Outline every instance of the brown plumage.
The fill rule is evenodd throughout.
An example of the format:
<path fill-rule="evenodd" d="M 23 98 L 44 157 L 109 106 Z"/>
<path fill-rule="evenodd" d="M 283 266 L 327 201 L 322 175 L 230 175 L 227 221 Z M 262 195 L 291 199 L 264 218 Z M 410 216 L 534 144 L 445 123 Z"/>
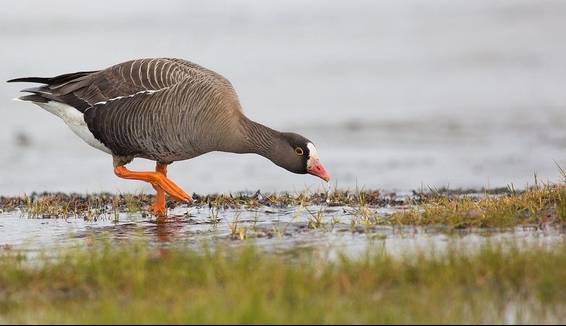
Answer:
<path fill-rule="evenodd" d="M 219 74 L 193 63 L 180 59 L 156 58 L 129 61 L 98 71 L 71 73 L 50 78 L 30 77 L 15 79 L 8 82 L 32 82 L 44 84 L 41 86 L 22 90 L 32 94 L 20 97 L 21 100 L 33 102 L 62 118 L 74 132 L 90 144 L 113 155 L 115 168 L 121 167 L 137 157 L 154 160 L 163 166 L 172 162 L 192 158 L 214 150 L 237 153 L 257 153 L 269 159 L 279 166 L 296 173 L 310 173 L 327 180 L 328 175 L 320 163 L 314 145 L 307 139 L 297 134 L 279 132 L 252 121 L 243 114 L 236 92 L 229 81 Z M 159 192 L 160 187 L 178 199 L 190 199 L 189 195 L 183 196 L 167 191 L 167 186 L 155 181 L 150 181 Z M 121 177 L 131 178 L 122 173 L 116 172 Z"/>

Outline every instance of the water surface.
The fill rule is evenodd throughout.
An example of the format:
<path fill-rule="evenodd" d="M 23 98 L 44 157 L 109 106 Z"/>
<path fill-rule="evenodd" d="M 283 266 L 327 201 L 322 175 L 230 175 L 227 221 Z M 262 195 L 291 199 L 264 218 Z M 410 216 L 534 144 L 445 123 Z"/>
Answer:
<path fill-rule="evenodd" d="M 154 248 L 166 248 L 174 246 L 192 247 L 198 250 L 204 245 L 218 245 L 239 246 L 253 243 L 262 250 L 279 252 L 299 248 L 320 251 L 332 256 L 341 253 L 354 255 L 366 253 L 369 246 L 373 250 L 381 250 L 394 255 L 409 254 L 432 249 L 440 253 L 451 243 L 455 243 L 471 252 L 487 242 L 512 243 L 517 246 L 538 245 L 552 247 L 564 240 L 564 230 L 557 228 L 518 227 L 513 229 L 453 230 L 440 226 L 425 227 L 370 225 L 354 214 L 352 207 L 307 206 L 283 208 L 265 207 L 254 209 L 213 209 L 206 207 L 178 207 L 171 211 L 171 218 L 165 223 L 157 223 L 154 219 L 138 214 L 121 213 L 117 215 L 102 215 L 94 220 L 86 220 L 81 218 L 53 219 L 30 218 L 18 212 L 0 214 L 0 246 L 27 251 L 33 253 L 52 247 L 87 245 L 95 239 L 109 239 L 118 245 L 123 241 L 146 241 Z M 384 218 L 401 208 L 397 207 L 370 208 Z M 320 222 L 315 219 L 321 215 Z"/>
<path fill-rule="evenodd" d="M 467 1 L 287 1 L 164 1 L 141 5 L 137 0 L 81 3 L 67 0 L 45 2 L 29 0 L 5 3 L 0 14 L 0 76 L 3 80 L 28 75 L 48 76 L 72 71 L 96 69 L 133 58 L 162 56 L 187 58 L 227 75 L 239 93 L 243 107 L 250 117 L 275 128 L 300 132 L 315 142 L 334 183 L 343 188 L 362 186 L 373 189 L 408 190 L 429 186 L 436 187 L 526 186 L 536 173 L 541 180 L 557 180 L 559 173 L 554 161 L 566 167 L 566 43 L 559 38 L 566 25 L 566 2 L 529 0 L 497 1 L 489 0 Z M 24 85 L 5 85 L 0 88 L 0 194 L 17 194 L 35 191 L 120 192 L 153 191 L 145 184 L 117 179 L 112 172 L 111 158 L 83 143 L 55 117 L 33 106 L 10 101 Z M 247 190 L 291 191 L 323 187 L 315 177 L 292 175 L 258 156 L 215 153 L 170 166 L 171 177 L 190 192 L 205 193 Z M 138 161 L 132 167 L 140 169 L 154 168 L 150 162 Z"/>

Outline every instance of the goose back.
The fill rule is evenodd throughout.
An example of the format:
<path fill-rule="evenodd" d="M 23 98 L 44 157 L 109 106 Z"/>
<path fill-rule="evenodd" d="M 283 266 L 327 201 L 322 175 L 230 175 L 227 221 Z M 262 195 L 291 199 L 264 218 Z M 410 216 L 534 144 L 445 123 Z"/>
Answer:
<path fill-rule="evenodd" d="M 240 130 L 239 122 L 243 116 L 237 95 L 229 81 L 219 74 L 191 62 L 179 59 L 158 58 L 133 60 L 116 65 L 100 71 L 61 75 L 50 79 L 40 80 L 36 78 L 34 81 L 47 84 L 41 87 L 25 90 L 36 95 L 73 106 L 84 114 L 84 118 L 92 134 L 117 156 L 140 157 L 166 162 L 188 159 L 210 151 L 228 149 L 232 148 Z"/>

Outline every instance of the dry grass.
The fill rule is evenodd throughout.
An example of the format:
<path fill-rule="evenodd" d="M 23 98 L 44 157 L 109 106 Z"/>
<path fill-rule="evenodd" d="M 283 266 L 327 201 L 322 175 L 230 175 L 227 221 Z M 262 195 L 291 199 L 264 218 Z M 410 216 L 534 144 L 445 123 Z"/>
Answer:
<path fill-rule="evenodd" d="M 560 184 L 548 185 L 536 185 L 524 191 L 517 191 L 511 188 L 486 191 L 482 194 L 472 193 L 466 190 L 441 190 L 415 193 L 411 196 L 400 198 L 393 194 L 382 194 L 377 191 L 339 191 L 311 193 L 306 191 L 294 194 L 287 193 L 265 194 L 210 195 L 204 196 L 193 194 L 195 200 L 190 206 L 208 207 L 210 212 L 210 221 L 214 224 L 222 222 L 222 209 L 251 209 L 268 206 L 276 208 L 296 207 L 298 213 L 306 211 L 310 214 L 308 224 L 311 229 L 320 229 L 333 222 L 337 216 L 327 216 L 323 207 L 336 206 L 346 207 L 350 213 L 352 230 L 368 229 L 380 225 L 443 225 L 453 228 L 476 227 L 480 228 L 507 227 L 522 225 L 564 225 L 566 221 L 566 182 Z M 153 196 L 140 194 L 134 195 L 114 195 L 105 193 L 101 194 L 85 195 L 54 193 L 44 193 L 21 197 L 0 197 L 0 209 L 5 211 L 19 209 L 31 218 L 58 218 L 77 217 L 93 220 L 104 214 L 117 217 L 120 212 L 149 216 L 148 212 Z M 379 207 L 395 208 L 396 212 L 390 215 L 385 215 L 378 212 Z M 233 232 L 235 237 L 246 237 L 244 229 Z M 168 202 L 168 207 L 175 207 L 176 202 Z M 235 223 L 238 230 L 240 223 Z"/>
<path fill-rule="evenodd" d="M 22 210 L 29 216 L 34 218 L 83 217 L 88 216 L 89 212 L 110 213 L 118 211 L 135 213 L 146 212 L 154 198 L 154 195 L 134 194 L 122 194 L 116 195 L 108 193 L 92 194 L 85 195 L 73 193 L 69 194 L 61 193 L 33 193 L 28 196 L 0 196 L 0 209 L 4 211 Z M 223 208 L 256 208 L 261 206 L 280 207 L 315 205 L 342 206 L 357 205 L 360 192 L 344 191 L 314 193 L 302 192 L 294 194 L 286 193 L 262 194 L 258 192 L 254 194 L 241 193 L 237 194 L 221 194 L 203 195 L 193 194 L 194 201 L 191 206 L 207 206 L 214 209 Z M 383 196 L 377 191 L 365 191 L 363 196 L 371 204 L 376 206 L 401 204 L 402 202 L 390 196 Z M 169 200 L 168 207 L 175 207 L 179 203 Z"/>

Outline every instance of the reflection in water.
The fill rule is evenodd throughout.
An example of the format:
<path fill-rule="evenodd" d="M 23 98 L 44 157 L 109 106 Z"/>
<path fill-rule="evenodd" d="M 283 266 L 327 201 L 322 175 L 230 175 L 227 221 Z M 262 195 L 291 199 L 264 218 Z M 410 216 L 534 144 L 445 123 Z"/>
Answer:
<path fill-rule="evenodd" d="M 172 218 L 166 220 L 162 222 L 153 221 L 150 223 L 154 225 L 145 226 L 145 233 L 150 234 L 155 237 L 155 241 L 162 244 L 169 244 L 182 237 L 182 230 L 187 226 L 188 222 L 186 219 L 176 218 Z"/>
<path fill-rule="evenodd" d="M 90 222 L 80 219 L 32 219 L 10 214 L 0 214 L 0 245 L 25 249 L 30 252 L 52 246 L 84 245 L 94 238 L 108 239 L 119 244 L 125 241 L 144 241 L 164 255 L 172 246 L 190 247 L 200 251 L 204 246 L 211 247 L 218 245 L 238 246 L 254 243 L 262 250 L 271 251 L 279 251 L 299 247 L 306 249 L 320 250 L 328 254 L 343 253 L 353 255 L 364 252 L 368 246 L 376 245 L 383 250 L 393 254 L 400 254 L 407 251 L 414 251 L 432 243 L 440 250 L 453 240 L 474 249 L 486 241 L 502 241 L 513 239 L 550 246 L 564 239 L 564 230 L 529 228 L 518 228 L 513 231 L 501 232 L 494 230 L 469 230 L 456 232 L 437 227 L 420 228 L 416 227 L 364 226 L 362 222 L 355 226 L 352 221 L 355 217 L 348 208 L 334 207 L 325 211 L 320 221 L 313 221 L 313 216 L 305 210 L 279 209 L 271 207 L 254 210 L 221 209 L 213 221 L 207 208 L 192 210 L 189 215 L 179 209 L 172 213 L 180 215 L 170 219 L 164 224 L 138 216 L 121 214 L 118 220 L 110 220 L 100 219 L 96 222 Z M 383 215 L 393 212 L 395 208 L 372 208 Z M 320 206 L 307 207 L 310 212 L 322 211 Z"/>

